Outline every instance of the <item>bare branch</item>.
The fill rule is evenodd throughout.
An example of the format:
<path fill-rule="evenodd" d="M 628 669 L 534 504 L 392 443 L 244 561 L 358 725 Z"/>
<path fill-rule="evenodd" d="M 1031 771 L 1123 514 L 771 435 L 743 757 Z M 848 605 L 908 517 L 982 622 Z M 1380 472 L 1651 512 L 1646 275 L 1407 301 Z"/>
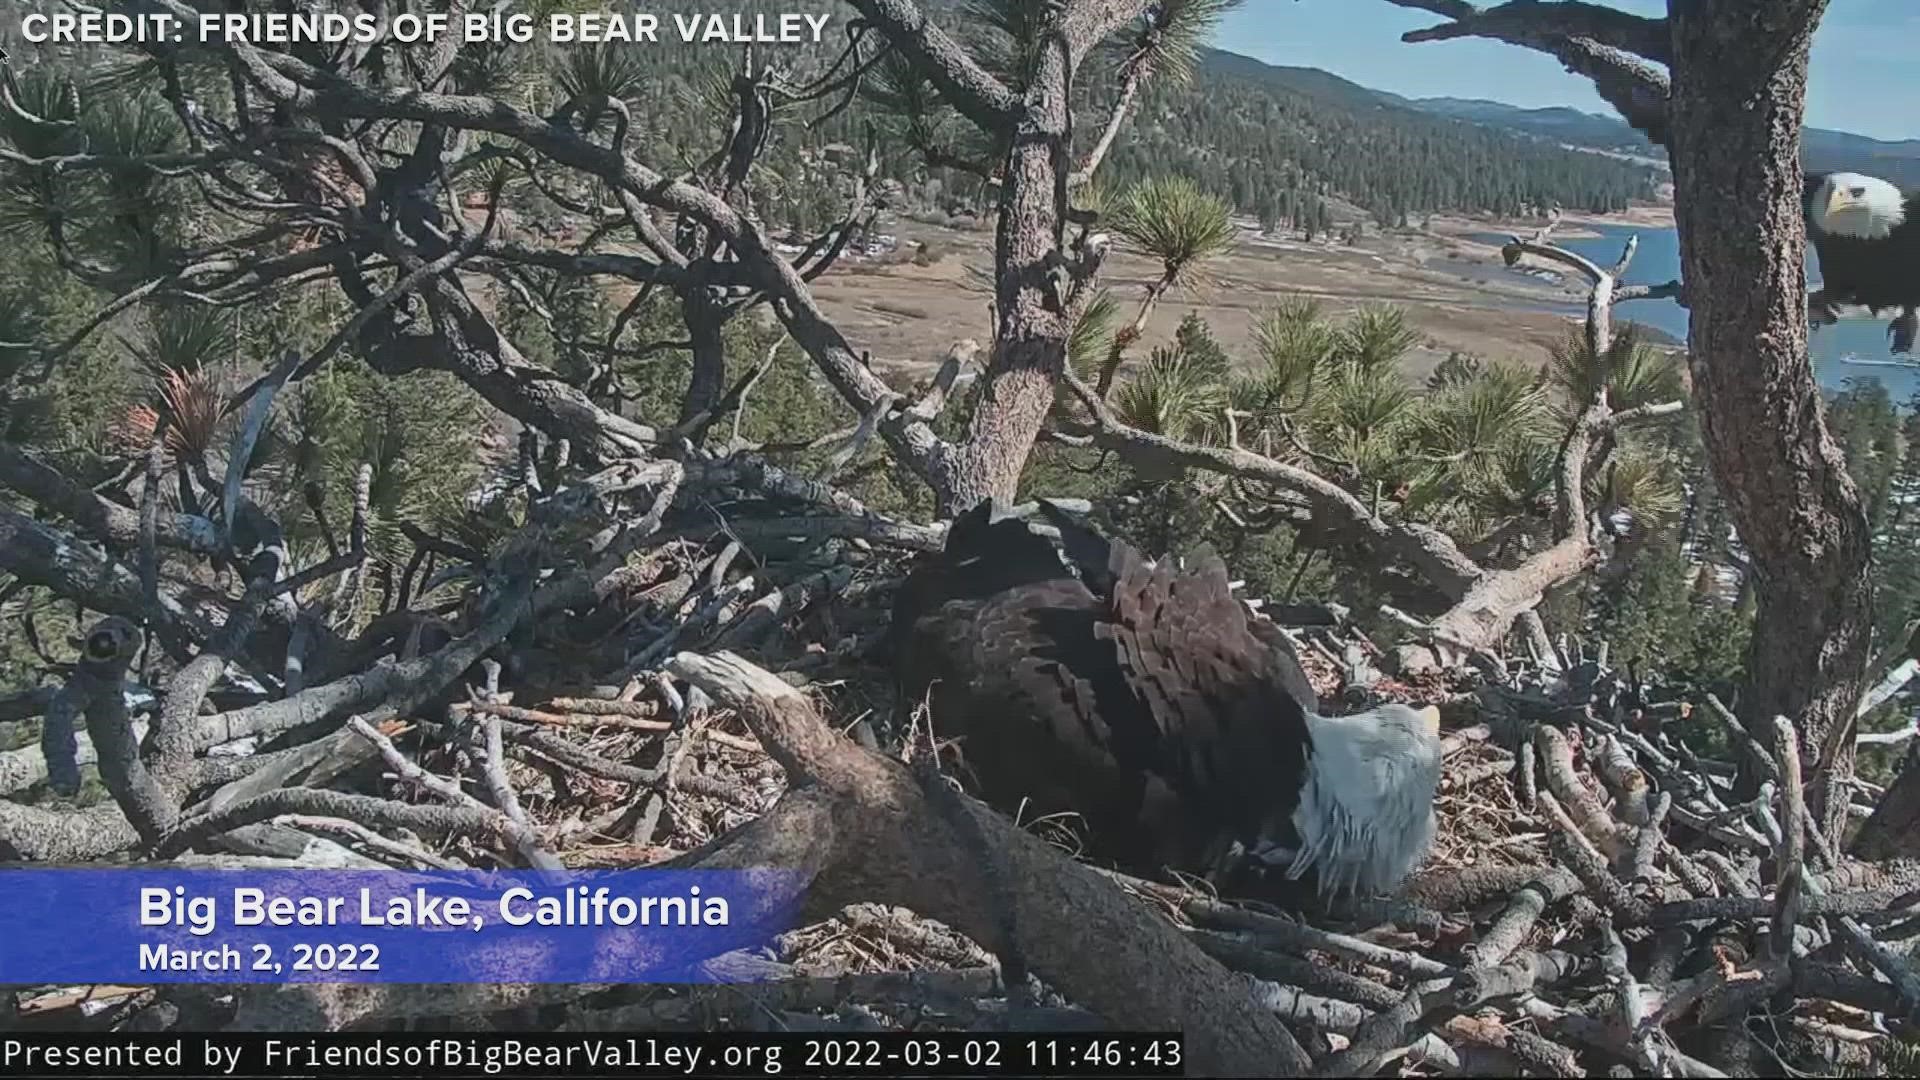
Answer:
<path fill-rule="evenodd" d="M 931 22 L 913 0 L 849 0 L 886 37 L 890 45 L 914 60 L 917 69 L 926 73 L 948 102 L 985 130 L 996 131 L 1010 127 L 1021 106 L 1017 94 L 981 67 L 957 42 Z"/>
<path fill-rule="evenodd" d="M 1550 34 L 1589 39 L 1605 46 L 1625 50 L 1655 62 L 1666 63 L 1671 55 L 1670 36 L 1664 19 L 1637 16 L 1606 5 L 1565 0 L 1543 10 L 1536 0 L 1504 3 L 1484 9 L 1456 0 L 1389 0 L 1399 6 L 1430 11 L 1452 19 L 1451 23 L 1403 35 L 1407 42 L 1439 41 L 1474 36 L 1507 40 L 1540 38 Z"/>
<path fill-rule="evenodd" d="M 1672 54 L 1665 20 L 1644 19 L 1596 4 L 1512 2 L 1484 11 L 1464 0 L 1386 0 L 1394 5 L 1430 11 L 1455 21 L 1449 25 L 1403 34 L 1404 41 L 1429 41 L 1470 36 L 1491 38 L 1545 52 L 1558 58 L 1571 72 L 1591 78 L 1600 94 L 1656 145 L 1667 146 L 1670 138 L 1668 107 L 1671 80 L 1649 59 L 1665 64 Z"/>
<path fill-rule="evenodd" d="M 1273 484 L 1311 499 L 1317 512 L 1329 513 L 1337 526 L 1348 528 L 1414 563 L 1445 593 L 1464 594 L 1483 574 L 1445 534 L 1413 523 L 1389 522 L 1375 515 L 1358 497 L 1315 473 L 1242 449 L 1222 449 L 1187 443 L 1127 426 L 1098 395 L 1072 372 L 1064 372 L 1061 379 L 1095 418 L 1094 444 L 1139 459 L 1197 468 Z"/>
<path fill-rule="evenodd" d="M 141 530 L 139 511 L 111 501 L 69 480 L 18 447 L 0 440 L 0 483 L 54 512 L 71 519 L 89 534 L 114 547 L 131 548 L 139 542 Z M 219 549 L 218 531 L 213 522 L 201 516 L 181 513 L 158 513 L 155 519 L 155 541 L 161 545 L 206 555 Z"/>

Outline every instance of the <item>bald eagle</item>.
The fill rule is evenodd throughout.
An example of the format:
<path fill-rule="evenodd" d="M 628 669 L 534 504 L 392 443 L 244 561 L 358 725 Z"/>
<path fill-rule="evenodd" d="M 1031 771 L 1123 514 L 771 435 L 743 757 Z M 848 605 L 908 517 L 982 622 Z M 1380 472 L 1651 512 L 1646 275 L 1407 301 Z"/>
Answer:
<path fill-rule="evenodd" d="M 1223 562 L 1209 553 L 1181 568 L 1168 558 L 1152 564 L 1122 542 L 1110 542 L 1048 505 L 1067 557 L 1024 520 L 995 517 L 984 503 L 954 521 L 942 552 L 923 559 L 896 596 L 892 629 L 895 670 L 903 705 L 926 703 L 933 738 L 957 743 L 963 774 L 990 805 L 1028 820 L 1047 814 L 1075 814 L 1087 828 L 1087 854 L 1148 875 L 1166 868 L 1219 876 L 1252 870 L 1296 881 L 1310 877 L 1321 896 L 1393 890 L 1424 857 L 1435 833 L 1433 801 L 1440 770 L 1437 712 L 1390 704 L 1352 716 L 1326 718 L 1286 638 L 1233 597 Z"/>
<path fill-rule="evenodd" d="M 1815 324 L 1834 322 L 1840 305 L 1865 306 L 1877 314 L 1885 308 L 1899 312 L 1889 327 L 1893 353 L 1910 352 L 1920 323 L 1920 199 L 1920 193 L 1904 194 L 1889 181 L 1850 172 L 1805 176 L 1804 205 L 1808 237 L 1818 253 L 1824 287 L 1815 295 L 1812 303 Z"/>

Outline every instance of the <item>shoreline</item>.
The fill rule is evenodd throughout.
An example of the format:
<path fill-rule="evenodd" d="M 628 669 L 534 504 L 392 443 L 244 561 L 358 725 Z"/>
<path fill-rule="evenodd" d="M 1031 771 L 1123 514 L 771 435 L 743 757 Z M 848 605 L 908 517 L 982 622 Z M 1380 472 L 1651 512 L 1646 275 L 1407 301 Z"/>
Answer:
<path fill-rule="evenodd" d="M 1674 210 L 1670 205 L 1635 205 L 1622 212 L 1611 214 L 1576 212 L 1561 212 L 1553 231 L 1553 236 L 1564 239 L 1594 239 L 1603 235 L 1595 226 L 1624 228 L 1669 229 L 1675 227 Z M 1491 233 L 1529 236 L 1538 231 L 1546 222 L 1535 218 L 1511 219 L 1450 214 L 1434 214 L 1428 220 L 1427 231 L 1453 239 L 1463 239 Z"/>
<path fill-rule="evenodd" d="M 1405 362 L 1410 379 L 1421 379 L 1454 352 L 1537 368 L 1584 318 L 1584 290 L 1555 274 L 1510 271 L 1487 233 L 1532 235 L 1543 223 L 1436 214 L 1420 229 L 1372 231 L 1350 246 L 1322 236 L 1310 241 L 1289 230 L 1267 235 L 1239 220 L 1240 235 L 1231 250 L 1210 261 L 1202 281 L 1166 294 L 1132 353 L 1136 361 L 1171 341 L 1183 318 L 1192 313 L 1204 317 L 1221 345 L 1250 363 L 1256 356 L 1257 323 L 1286 298 L 1312 299 L 1333 319 L 1370 304 L 1398 306 L 1422 340 Z M 874 366 L 909 380 L 929 377 L 955 340 L 987 334 L 992 297 L 980 287 L 976 271 L 992 260 L 991 234 L 899 215 L 883 225 L 907 244 L 925 243 L 935 256 L 929 260 L 855 260 L 841 263 L 814 284 L 822 305 L 871 356 Z M 1103 268 L 1102 280 L 1130 318 L 1149 284 L 1160 276 L 1160 265 L 1120 243 Z M 1600 236 L 1593 225 L 1657 228 L 1672 221 L 1669 207 L 1643 206 L 1617 215 L 1564 214 L 1554 230 L 1556 240 Z M 1645 340 L 1667 348 L 1681 343 L 1650 326 Z"/>

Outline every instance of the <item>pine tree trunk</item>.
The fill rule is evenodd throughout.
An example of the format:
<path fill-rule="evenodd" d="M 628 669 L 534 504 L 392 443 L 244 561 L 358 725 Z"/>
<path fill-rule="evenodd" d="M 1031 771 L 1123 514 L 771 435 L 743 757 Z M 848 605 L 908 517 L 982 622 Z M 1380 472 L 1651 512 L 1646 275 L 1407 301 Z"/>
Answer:
<path fill-rule="evenodd" d="M 1071 60 L 1052 40 L 1043 49 L 1029 94 L 1032 101 L 1015 130 L 1002 196 L 996 244 L 996 343 L 967 439 L 956 451 L 939 491 L 942 514 L 956 513 L 992 496 L 1011 499 L 1040 428 L 1055 399 L 1055 385 L 1065 365 L 1071 324 L 1061 299 L 1048 292 L 1049 258 L 1062 248 L 1071 160 L 1068 107 Z"/>
<path fill-rule="evenodd" d="M 1807 346 L 1799 136 L 1804 110 L 1809 43 L 1825 0 L 1700 0 L 1673 6 L 1672 160 L 1682 263 L 1691 310 L 1691 365 L 1714 472 L 1757 575 L 1757 619 L 1748 658 L 1749 686 L 1740 703 L 1741 720 L 1764 746 L 1774 744 L 1770 724 L 1776 714 L 1794 719 L 1801 730 L 1810 809 L 1836 843 L 1845 820 L 1846 786 L 1853 769 L 1852 723 L 1863 688 L 1870 637 L 1869 535 L 1861 501 L 1827 428 Z"/>

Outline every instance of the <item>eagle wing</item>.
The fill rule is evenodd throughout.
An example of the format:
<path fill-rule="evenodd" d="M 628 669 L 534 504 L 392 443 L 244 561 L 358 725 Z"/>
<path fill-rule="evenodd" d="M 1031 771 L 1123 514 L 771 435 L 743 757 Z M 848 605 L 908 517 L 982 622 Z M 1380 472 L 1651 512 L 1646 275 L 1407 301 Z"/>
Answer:
<path fill-rule="evenodd" d="M 1139 866 L 1176 858 L 1187 844 L 1183 836 L 1164 834 L 1180 823 L 1143 821 L 1152 767 L 1108 721 L 1128 715 L 1127 692 L 1109 648 L 1094 632 L 1101 605 L 1078 581 L 1069 577 L 1020 585 L 983 600 L 953 600 L 921 615 L 909 633 L 900 660 L 901 687 L 911 705 L 926 704 L 928 723 L 936 739 L 957 744 L 957 755 L 973 789 L 988 803 L 1028 820 L 1047 814 L 1072 813 L 1085 821 L 1093 850 L 1118 861 Z"/>
<path fill-rule="evenodd" d="M 1265 618 L 1255 617 L 1248 619 L 1249 630 L 1275 654 L 1272 661 L 1277 680 L 1282 689 L 1297 702 L 1304 711 L 1318 711 L 1319 697 L 1299 661 L 1298 655 L 1291 641 L 1275 622 Z"/>
<path fill-rule="evenodd" d="M 1290 814 L 1304 773 L 1310 742 L 1303 704 L 1296 695 L 1305 681 L 1290 653 L 1279 653 L 1252 631 L 1246 611 L 1232 595 L 1224 564 L 1212 553 L 1203 554 L 1189 570 L 1177 570 L 1169 559 L 1149 567 L 1132 549 L 1115 544 L 1111 617 L 1097 632 L 1114 644 L 1123 676 L 1139 702 L 1139 715 L 1125 738 L 1148 747 L 1158 770 L 1207 825 L 1250 841 L 1267 822 Z"/>
<path fill-rule="evenodd" d="M 1315 700 L 1290 650 L 1255 633 L 1245 608 L 1231 595 L 1224 563 L 1209 555 L 1187 570 L 1147 563 L 1128 545 L 1112 543 L 1097 567 L 1091 540 L 1071 554 L 1082 575 L 1075 578 L 1047 545 L 1044 560 L 1015 521 L 957 520 L 946 551 L 911 576 L 895 607 L 896 669 L 903 706 L 926 705 L 934 738 L 958 743 L 958 756 L 980 797 L 1021 818 L 1071 811 L 1088 826 L 1091 853 L 1149 871 L 1167 865 L 1202 870 L 1228 838 L 1251 842 L 1271 822 L 1291 815 L 1303 780 L 1309 743 L 1305 712 Z"/>
<path fill-rule="evenodd" d="M 1819 257 L 1822 291 L 1831 302 L 1839 304 L 1860 303 L 1863 291 L 1872 288 L 1872 272 L 1883 260 L 1884 241 L 1867 240 L 1826 232 L 1819 229 L 1809 217 L 1807 223 L 1808 237 Z"/>

